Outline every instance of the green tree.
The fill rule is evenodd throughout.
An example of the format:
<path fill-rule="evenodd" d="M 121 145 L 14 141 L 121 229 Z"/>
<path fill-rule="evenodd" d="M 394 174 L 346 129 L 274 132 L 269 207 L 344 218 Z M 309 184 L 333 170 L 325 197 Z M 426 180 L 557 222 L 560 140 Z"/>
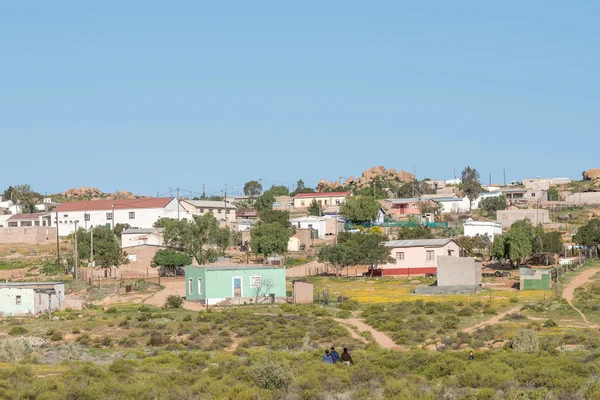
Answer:
<path fill-rule="evenodd" d="M 291 196 L 294 196 L 300 193 L 313 193 L 315 192 L 314 189 L 305 187 L 305 184 L 303 180 L 301 179 L 299 180 L 298 180 L 296 184 L 296 188 L 291 194 Z"/>
<path fill-rule="evenodd" d="M 492 247 L 492 255 L 499 260 L 503 260 L 505 256 L 505 241 L 503 236 L 498 235 L 494 239 Z"/>
<path fill-rule="evenodd" d="M 339 234 L 337 244 L 321 248 L 318 254 L 319 261 L 332 265 L 339 276 L 344 267 L 359 265 L 377 265 L 394 261 L 390 258 L 390 249 L 384 245 L 387 240 L 387 236 L 377 233 L 352 233 L 344 232 Z"/>
<path fill-rule="evenodd" d="M 18 205 L 21 213 L 33 213 L 37 212 L 35 205 L 42 201 L 42 196 L 38 193 L 33 190 L 30 185 L 26 184 L 18 185 L 14 187 L 10 186 L 5 191 L 2 197 L 7 200 L 12 200 L 14 204 Z"/>
<path fill-rule="evenodd" d="M 129 229 L 132 227 L 127 223 L 119 223 L 114 226 L 114 233 L 117 237 L 120 241 L 121 239 L 123 230 Z"/>
<path fill-rule="evenodd" d="M 282 185 L 274 185 L 267 191 L 269 192 L 274 196 L 286 196 L 290 194 L 289 190 L 286 186 Z"/>
<path fill-rule="evenodd" d="M 112 276 L 112 269 L 113 267 L 117 268 L 124 264 L 128 264 L 129 260 L 126 252 L 122 250 L 121 245 L 119 241 L 112 231 L 105 227 L 99 227 L 105 229 L 111 233 L 105 235 L 99 240 L 94 239 L 94 259 L 95 265 L 108 270 L 109 276 Z"/>
<path fill-rule="evenodd" d="M 598 246 L 600 243 L 600 219 L 591 219 L 586 225 L 580 227 L 577 232 L 573 237 L 573 239 L 578 245 L 585 246 Z"/>
<path fill-rule="evenodd" d="M 251 245 L 252 251 L 256 254 L 260 254 L 266 257 L 276 254 L 284 254 L 286 251 L 290 235 L 290 231 L 278 223 L 263 223 L 261 222 L 251 229 Z"/>
<path fill-rule="evenodd" d="M 506 199 L 504 195 L 499 195 L 501 196 L 487 197 L 483 199 L 479 202 L 479 208 L 488 216 L 492 218 L 497 218 L 497 210 L 506 210 Z"/>
<path fill-rule="evenodd" d="M 255 197 L 259 196 L 262 192 L 263 187 L 261 186 L 263 185 L 256 181 L 248 181 L 244 186 L 243 191 L 246 196 Z"/>
<path fill-rule="evenodd" d="M 430 239 L 435 238 L 430 228 L 424 227 L 419 226 L 417 227 L 403 228 L 399 230 L 398 235 L 398 240 L 415 239 Z"/>
<path fill-rule="evenodd" d="M 162 219 L 161 223 L 164 227 L 163 236 L 165 245 L 170 249 L 182 252 L 191 258 L 195 258 L 200 265 L 215 261 L 217 257 L 217 253 L 214 247 L 218 230 L 218 223 L 212 213 L 208 213 L 196 218 L 192 223 L 187 220 Z"/>
<path fill-rule="evenodd" d="M 407 198 L 418 197 L 427 194 L 435 194 L 436 190 L 432 188 L 432 186 L 428 184 L 424 181 L 419 181 L 415 180 L 415 181 L 403 183 L 394 190 L 393 191 L 398 198 Z"/>
<path fill-rule="evenodd" d="M 176 272 L 176 267 L 180 267 L 191 264 L 191 258 L 184 254 L 170 249 L 160 249 L 155 255 L 151 263 L 151 267 L 155 268 L 158 267 L 162 267 L 169 270 L 173 273 L 174 277 Z"/>
<path fill-rule="evenodd" d="M 344 215 L 350 222 L 365 222 L 373 220 L 377 217 L 377 214 L 381 207 L 377 201 L 371 197 L 365 196 L 351 196 L 347 198 L 345 203 L 340 206 L 340 214 Z"/>
<path fill-rule="evenodd" d="M 266 223 L 268 224 L 273 223 L 277 223 L 286 229 L 291 230 L 293 228 L 290 221 L 290 216 L 289 212 L 278 210 L 264 210 L 259 213 L 259 218 L 262 223 Z"/>
<path fill-rule="evenodd" d="M 560 199 L 560 195 L 558 191 L 555 187 L 550 187 L 547 191 L 548 200 L 551 201 L 559 201 Z"/>
<path fill-rule="evenodd" d="M 267 191 L 263 193 L 263 194 L 256 198 L 254 205 L 254 206 L 258 211 L 271 210 L 275 201 L 275 198 L 271 192 Z"/>
<path fill-rule="evenodd" d="M 508 257 L 513 267 L 518 266 L 525 262 L 533 253 L 533 244 L 534 232 L 532 224 L 527 218 L 513 223 L 505 236 L 505 257 Z"/>
<path fill-rule="evenodd" d="M 353 258 L 350 253 L 349 246 L 344 243 L 340 243 L 322 247 L 319 251 L 318 256 L 319 262 L 324 263 L 330 264 L 334 269 L 335 273 L 339 276 L 344 268 L 350 265 L 353 265 Z"/>
<path fill-rule="evenodd" d="M 231 230 L 227 226 L 222 228 L 217 228 L 217 229 L 214 235 L 214 241 L 223 256 L 224 256 L 227 249 L 232 243 L 232 237 Z"/>
<path fill-rule="evenodd" d="M 323 211 L 322 208 L 315 199 L 313 199 L 308 208 L 308 214 L 314 216 L 321 216 L 323 215 Z"/>
<path fill-rule="evenodd" d="M 480 179 L 479 174 L 473 167 L 467 166 L 462 172 L 461 178 L 461 182 L 459 185 L 459 189 L 471 202 L 477 198 L 482 191 L 482 187 L 480 183 Z"/>

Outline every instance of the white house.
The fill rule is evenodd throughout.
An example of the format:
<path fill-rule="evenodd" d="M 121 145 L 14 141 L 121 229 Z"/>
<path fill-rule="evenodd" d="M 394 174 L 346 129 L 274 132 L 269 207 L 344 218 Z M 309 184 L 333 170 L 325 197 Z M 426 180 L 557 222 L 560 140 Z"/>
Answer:
<path fill-rule="evenodd" d="M 190 215 L 179 205 L 176 198 L 171 197 L 167 198 L 152 198 L 117 200 L 98 200 L 61 203 L 54 211 L 53 218 L 57 223 L 59 236 L 65 236 L 74 232 L 75 224 L 86 229 L 99 225 L 103 225 L 114 228 L 117 224 L 127 224 L 135 228 L 152 228 L 154 223 L 160 218 L 191 219 Z"/>
<path fill-rule="evenodd" d="M 464 224 L 464 235 L 466 236 L 473 237 L 478 235 L 482 236 L 485 235 L 489 237 L 492 243 L 495 235 L 502 235 L 502 224 L 498 222 L 488 221 L 475 221 L 471 218 L 468 218 Z"/>
<path fill-rule="evenodd" d="M 327 232 L 327 219 L 329 218 L 314 216 L 308 216 L 291 219 L 290 221 L 293 226 L 297 228 L 308 228 L 317 230 L 319 238 L 324 239 Z"/>
<path fill-rule="evenodd" d="M 452 197 L 441 197 L 431 199 L 441 206 L 441 213 L 457 213 L 466 212 L 470 211 L 470 200 L 466 197 L 459 197 L 456 196 Z"/>
<path fill-rule="evenodd" d="M 200 216 L 210 212 L 220 222 L 226 222 L 230 223 L 236 221 L 236 206 L 228 202 L 222 201 L 200 200 L 181 200 L 181 206 L 189 213 L 196 216 Z"/>
<path fill-rule="evenodd" d="M 144 229 L 125 229 L 122 233 L 121 244 L 122 242 L 122 248 L 125 248 L 143 245 L 154 246 L 164 246 L 163 228 L 146 228 Z"/>

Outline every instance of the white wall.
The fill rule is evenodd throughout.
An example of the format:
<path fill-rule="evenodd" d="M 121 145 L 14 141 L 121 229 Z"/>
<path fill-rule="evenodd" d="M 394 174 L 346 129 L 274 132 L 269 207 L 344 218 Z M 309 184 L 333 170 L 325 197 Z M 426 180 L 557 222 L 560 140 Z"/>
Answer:
<path fill-rule="evenodd" d="M 170 218 L 177 219 L 177 201 L 175 198 L 163 208 L 146 208 L 114 209 L 114 225 L 120 224 L 128 224 L 132 227 L 137 228 L 152 228 L 154 223 L 160 218 Z M 75 211 L 58 212 L 58 221 L 59 236 L 65 236 L 73 233 L 75 229 L 75 221 L 78 221 L 78 227 L 82 227 L 86 229 L 97 226 L 103 226 L 107 224 L 113 227 L 113 221 L 107 218 L 107 214 L 113 212 L 112 208 L 105 210 Z M 182 208 L 180 208 L 180 219 L 186 218 L 189 214 Z M 56 213 L 52 213 L 52 224 L 54 225 L 56 217 Z M 84 215 L 89 213 L 89 220 L 85 222 Z M 130 218 L 129 212 L 134 212 L 134 218 Z"/>
<path fill-rule="evenodd" d="M 479 221 L 467 220 L 464 224 L 464 235 L 466 236 L 473 237 L 479 235 L 486 235 L 493 241 L 495 235 L 502 235 L 502 223 L 483 221 Z"/>
<path fill-rule="evenodd" d="M 140 245 L 163 246 L 164 242 L 163 235 L 158 233 L 151 233 L 147 234 L 139 233 L 122 233 L 122 248 L 132 247 Z M 145 240 L 140 238 L 147 238 Z"/>
<path fill-rule="evenodd" d="M 326 219 L 324 218 L 314 217 L 316 218 L 304 218 L 294 219 L 290 221 L 294 227 L 299 228 L 310 228 L 318 230 L 318 235 L 321 239 L 325 238 L 326 232 Z"/>
<path fill-rule="evenodd" d="M 467 197 L 463 197 L 465 198 L 460 198 L 455 200 L 443 201 L 439 201 L 433 200 L 442 206 L 441 213 L 447 213 L 468 212 L 470 209 L 470 203 Z"/>
<path fill-rule="evenodd" d="M 472 205 L 472 209 L 478 209 L 480 203 L 483 199 L 493 197 L 497 197 L 502 195 L 502 193 L 498 191 L 487 193 L 482 193 L 473 201 Z"/>
<path fill-rule="evenodd" d="M 34 289 L 27 289 L 6 287 L 4 288 L 0 288 L 0 316 L 14 316 L 32 314 L 30 315 L 35 315 L 35 308 Z M 16 304 L 16 296 L 21 296 L 21 305 Z"/>

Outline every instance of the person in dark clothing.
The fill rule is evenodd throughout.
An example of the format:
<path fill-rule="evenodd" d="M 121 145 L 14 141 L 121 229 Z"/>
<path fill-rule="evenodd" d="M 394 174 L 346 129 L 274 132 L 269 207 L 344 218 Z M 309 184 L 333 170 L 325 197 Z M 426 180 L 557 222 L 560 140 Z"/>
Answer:
<path fill-rule="evenodd" d="M 469 354 L 468 360 L 474 360 L 473 351 L 470 351 Z"/>
<path fill-rule="evenodd" d="M 336 351 L 334 347 L 331 347 L 330 355 L 334 364 L 340 361 L 340 356 L 338 352 Z"/>
<path fill-rule="evenodd" d="M 347 348 L 343 348 L 343 353 L 342 353 L 340 358 L 342 363 L 343 363 L 347 365 L 353 364 L 353 361 L 351 356 L 349 353 Z"/>
<path fill-rule="evenodd" d="M 322 358 L 322 362 L 328 364 L 332 364 L 334 363 L 331 356 L 329 352 L 329 350 L 325 350 L 325 354 Z"/>

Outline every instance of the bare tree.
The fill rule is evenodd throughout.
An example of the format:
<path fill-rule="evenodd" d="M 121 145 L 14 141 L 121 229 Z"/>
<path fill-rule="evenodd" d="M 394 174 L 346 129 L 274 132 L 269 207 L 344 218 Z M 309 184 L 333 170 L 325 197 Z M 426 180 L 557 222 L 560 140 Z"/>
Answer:
<path fill-rule="evenodd" d="M 250 283 L 254 285 L 255 303 L 257 304 L 259 303 L 259 299 L 262 298 L 261 303 L 266 301 L 273 288 L 275 287 L 275 283 L 269 278 L 264 279 L 261 277 L 255 277 L 259 278 Z"/>

